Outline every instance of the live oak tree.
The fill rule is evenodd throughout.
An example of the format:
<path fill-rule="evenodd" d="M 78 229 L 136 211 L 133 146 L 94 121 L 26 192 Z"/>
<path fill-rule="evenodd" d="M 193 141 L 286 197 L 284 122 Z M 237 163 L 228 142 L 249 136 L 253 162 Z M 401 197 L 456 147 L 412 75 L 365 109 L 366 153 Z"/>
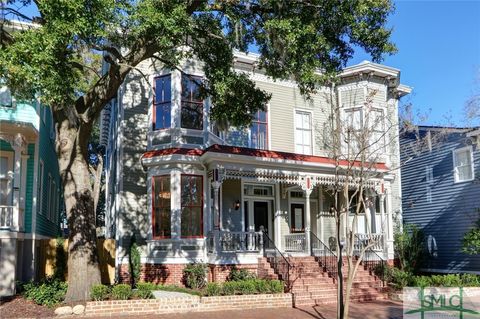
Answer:
<path fill-rule="evenodd" d="M 202 92 L 209 95 L 213 105 L 210 115 L 213 120 L 236 126 L 248 125 L 256 111 L 263 108 L 270 95 L 257 88 L 247 76 L 233 71 L 233 49 L 244 51 L 254 47 L 261 54 L 257 66 L 272 78 L 296 80 L 303 94 L 315 92 L 317 85 L 330 79 L 353 56 L 355 48 L 362 48 L 376 61 L 381 61 L 383 54 L 395 53 L 395 47 L 389 40 L 391 30 L 386 27 L 387 18 L 394 8 L 390 0 L 259 0 L 255 1 L 147 0 L 108 0 L 16 1 L 8 0 L 2 8 L 4 17 L 8 19 L 30 19 L 22 10 L 27 6 L 37 8 L 36 25 L 19 32 L 8 32 L 6 20 L 1 25 L 0 75 L 17 96 L 27 99 L 36 96 L 53 110 L 56 132 L 56 147 L 62 180 L 69 231 L 68 290 L 66 299 L 70 301 L 88 298 L 91 285 L 101 281 L 96 252 L 94 206 L 87 160 L 87 147 L 93 124 L 106 104 L 113 98 L 124 79 L 141 62 L 147 59 L 159 61 L 167 68 L 175 68 L 182 59 L 195 57 L 203 61 L 205 78 L 202 84 Z M 87 57 L 94 52 L 102 55 L 109 68 L 100 73 L 92 65 L 92 61 Z"/>

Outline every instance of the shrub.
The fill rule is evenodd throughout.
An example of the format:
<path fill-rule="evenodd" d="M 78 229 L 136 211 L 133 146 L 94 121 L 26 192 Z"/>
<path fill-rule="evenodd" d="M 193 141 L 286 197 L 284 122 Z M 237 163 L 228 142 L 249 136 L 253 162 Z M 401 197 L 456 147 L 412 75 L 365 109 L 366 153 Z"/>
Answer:
<path fill-rule="evenodd" d="M 113 287 L 111 291 L 111 296 L 113 299 L 120 300 L 128 300 L 132 295 L 132 289 L 130 285 L 126 284 L 120 284 L 113 286 Z"/>
<path fill-rule="evenodd" d="M 132 236 L 131 244 L 129 250 L 129 270 L 131 277 L 131 284 L 134 288 L 139 281 L 140 279 L 141 268 L 140 259 L 140 252 L 138 247 L 136 243 L 135 236 Z"/>
<path fill-rule="evenodd" d="M 200 289 L 204 287 L 206 283 L 207 267 L 205 264 L 197 263 L 199 264 L 190 264 L 185 267 L 183 271 L 184 281 L 185 285 L 189 288 L 196 289 Z"/>
<path fill-rule="evenodd" d="M 431 282 L 430 277 L 426 276 L 413 276 L 410 281 L 409 285 L 416 287 L 426 287 L 431 286 Z"/>
<path fill-rule="evenodd" d="M 207 296 L 217 296 L 221 294 L 222 292 L 222 288 L 220 284 L 212 282 L 214 283 L 209 283 L 206 285 L 204 294 Z"/>
<path fill-rule="evenodd" d="M 416 273 L 421 266 L 425 256 L 425 238 L 423 232 L 415 225 L 407 224 L 400 230 L 398 226 L 394 235 L 394 246 L 395 256 L 399 259 L 400 269 L 407 272 Z"/>
<path fill-rule="evenodd" d="M 99 285 L 93 285 L 91 288 L 90 295 L 92 300 L 97 301 L 101 301 L 107 299 L 110 292 L 110 290 L 108 286 L 101 284 L 97 284 Z"/>
<path fill-rule="evenodd" d="M 462 274 L 460 276 L 462 284 L 465 287 L 480 287 L 480 275 L 468 274 Z"/>
<path fill-rule="evenodd" d="M 396 289 L 400 290 L 407 286 L 411 280 L 412 275 L 408 272 L 396 268 L 392 268 L 392 276 L 391 280 L 392 286 Z"/>
<path fill-rule="evenodd" d="M 271 287 L 270 286 L 267 280 L 255 279 L 254 282 L 255 288 L 258 293 L 262 294 L 270 292 Z"/>
<path fill-rule="evenodd" d="M 255 279 L 256 277 L 257 276 L 253 273 L 245 269 L 238 269 L 235 265 L 231 270 L 229 276 L 227 277 L 227 281 L 241 281 Z"/>
<path fill-rule="evenodd" d="M 268 285 L 267 285 L 269 288 L 269 292 L 272 293 L 281 293 L 284 291 L 284 287 L 282 282 L 279 280 L 268 280 L 270 281 L 266 281 Z"/>
<path fill-rule="evenodd" d="M 27 299 L 32 300 L 37 304 L 46 306 L 51 307 L 63 301 L 67 290 L 67 283 L 56 279 L 49 278 L 39 283 L 29 282 L 23 286 L 24 291 L 24 295 Z"/>
<path fill-rule="evenodd" d="M 156 285 L 152 283 L 143 282 L 139 282 L 138 284 L 137 282 L 137 289 L 134 294 L 139 298 L 144 299 L 149 299 L 153 298 L 152 290 L 153 291 L 157 289 L 157 285 Z"/>

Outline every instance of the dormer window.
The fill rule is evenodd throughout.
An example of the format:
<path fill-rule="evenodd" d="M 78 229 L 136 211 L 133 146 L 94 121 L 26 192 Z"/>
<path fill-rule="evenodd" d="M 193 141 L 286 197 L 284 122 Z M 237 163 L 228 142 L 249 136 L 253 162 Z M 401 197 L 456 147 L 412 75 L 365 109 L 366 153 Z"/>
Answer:
<path fill-rule="evenodd" d="M 200 85 L 202 80 L 201 77 L 194 76 L 182 74 L 182 78 L 181 85 L 182 83 L 181 104 L 181 128 L 201 130 L 203 129 L 203 100 L 200 94 Z"/>
<path fill-rule="evenodd" d="M 156 130 L 166 129 L 171 127 L 171 103 L 171 74 L 161 76 L 155 78 L 155 90 L 153 116 L 153 129 Z"/>

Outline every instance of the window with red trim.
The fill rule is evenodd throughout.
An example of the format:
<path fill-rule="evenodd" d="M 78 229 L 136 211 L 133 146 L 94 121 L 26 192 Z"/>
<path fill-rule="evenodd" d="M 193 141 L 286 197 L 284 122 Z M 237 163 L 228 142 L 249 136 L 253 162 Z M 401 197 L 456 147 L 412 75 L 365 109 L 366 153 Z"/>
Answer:
<path fill-rule="evenodd" d="M 157 176 L 153 177 L 152 182 L 152 194 L 154 194 L 152 202 L 153 210 L 152 214 L 153 224 L 153 238 L 171 238 L 171 204 L 170 175 L 165 175 L 163 176 Z"/>
<path fill-rule="evenodd" d="M 181 126 L 182 128 L 203 130 L 203 100 L 200 93 L 200 85 L 202 80 L 201 77 L 194 76 L 182 74 L 182 78 L 181 85 L 182 83 L 181 106 Z"/>
<path fill-rule="evenodd" d="M 198 175 L 181 175 L 181 237 L 201 237 L 203 234 L 203 177 Z"/>
<path fill-rule="evenodd" d="M 153 121 L 153 129 L 156 130 L 170 128 L 171 126 L 171 78 L 170 74 L 158 77 L 156 77 L 154 83 L 154 98 Z"/>

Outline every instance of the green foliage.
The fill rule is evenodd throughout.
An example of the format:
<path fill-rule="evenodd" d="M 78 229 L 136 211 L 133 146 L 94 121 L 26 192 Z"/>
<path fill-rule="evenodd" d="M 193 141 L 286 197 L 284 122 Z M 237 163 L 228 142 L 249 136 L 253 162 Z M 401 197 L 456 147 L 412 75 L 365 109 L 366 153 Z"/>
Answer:
<path fill-rule="evenodd" d="M 54 268 L 54 272 L 53 277 L 61 281 L 65 281 L 67 272 L 67 255 L 64 249 L 64 239 L 60 237 L 59 236 L 56 240 L 56 253 L 55 257 L 56 257 Z"/>
<path fill-rule="evenodd" d="M 201 295 L 202 293 L 198 290 L 193 290 L 188 288 L 182 287 L 175 285 L 156 285 L 155 290 L 171 291 L 176 292 L 180 292 L 195 295 Z"/>
<path fill-rule="evenodd" d="M 206 284 L 207 268 L 207 264 L 197 263 L 195 264 L 190 264 L 185 267 L 183 271 L 183 277 L 186 287 L 194 289 L 199 289 L 203 288 Z"/>
<path fill-rule="evenodd" d="M 152 291 L 157 290 L 157 285 L 156 285 L 152 283 L 142 282 L 138 282 L 136 286 L 138 288 L 137 289 L 134 293 L 135 296 L 141 299 L 149 299 L 153 298 L 153 296 Z"/>
<path fill-rule="evenodd" d="M 51 307 L 63 301 L 67 290 L 67 283 L 59 280 L 53 278 L 48 278 L 38 283 L 30 282 L 24 285 L 23 284 L 24 295 L 27 299 L 32 300 L 37 304 L 46 306 Z"/>
<path fill-rule="evenodd" d="M 98 285 L 93 285 L 91 288 L 90 295 L 91 299 L 95 301 L 100 301 L 104 300 L 108 298 L 110 292 L 110 288 L 108 286 L 101 284 L 96 284 Z"/>
<path fill-rule="evenodd" d="M 254 279 L 256 278 L 256 275 L 253 273 L 245 269 L 238 269 L 235 265 L 231 270 L 228 277 L 227 278 L 228 281 L 240 281 Z"/>
<path fill-rule="evenodd" d="M 134 286 L 139 282 L 140 278 L 141 269 L 140 256 L 140 252 L 135 240 L 135 236 L 132 236 L 132 239 L 131 244 L 129 250 L 129 274 L 130 272 L 132 282 L 131 283 L 132 287 L 136 287 Z"/>
<path fill-rule="evenodd" d="M 425 254 L 424 248 L 425 246 L 425 238 L 423 232 L 416 225 L 406 224 L 402 230 L 396 229 L 394 236 L 394 247 L 395 255 L 398 259 L 400 264 L 400 269 L 408 272 L 417 273 L 423 262 Z"/>
<path fill-rule="evenodd" d="M 225 296 L 232 295 L 259 294 L 270 293 L 280 293 L 284 290 L 282 281 L 276 280 L 249 279 L 246 280 L 228 281 L 222 284 L 216 283 L 209 283 L 204 290 L 204 295 L 208 296 L 227 295 Z"/>
<path fill-rule="evenodd" d="M 127 300 L 133 295 L 131 286 L 127 284 L 119 284 L 112 287 L 111 294 L 112 299 L 119 300 Z"/>
<path fill-rule="evenodd" d="M 412 274 L 406 271 L 395 268 L 393 268 L 391 274 L 391 280 L 392 286 L 396 289 L 400 290 L 408 286 L 408 285 L 411 280 Z"/>
<path fill-rule="evenodd" d="M 221 295 L 222 289 L 221 285 L 217 283 L 213 282 L 207 284 L 204 291 L 204 295 L 209 296 L 216 296 Z"/>
<path fill-rule="evenodd" d="M 475 224 L 475 226 L 464 234 L 464 236 L 462 240 L 462 250 L 464 253 L 473 255 L 480 254 L 480 218 Z"/>

